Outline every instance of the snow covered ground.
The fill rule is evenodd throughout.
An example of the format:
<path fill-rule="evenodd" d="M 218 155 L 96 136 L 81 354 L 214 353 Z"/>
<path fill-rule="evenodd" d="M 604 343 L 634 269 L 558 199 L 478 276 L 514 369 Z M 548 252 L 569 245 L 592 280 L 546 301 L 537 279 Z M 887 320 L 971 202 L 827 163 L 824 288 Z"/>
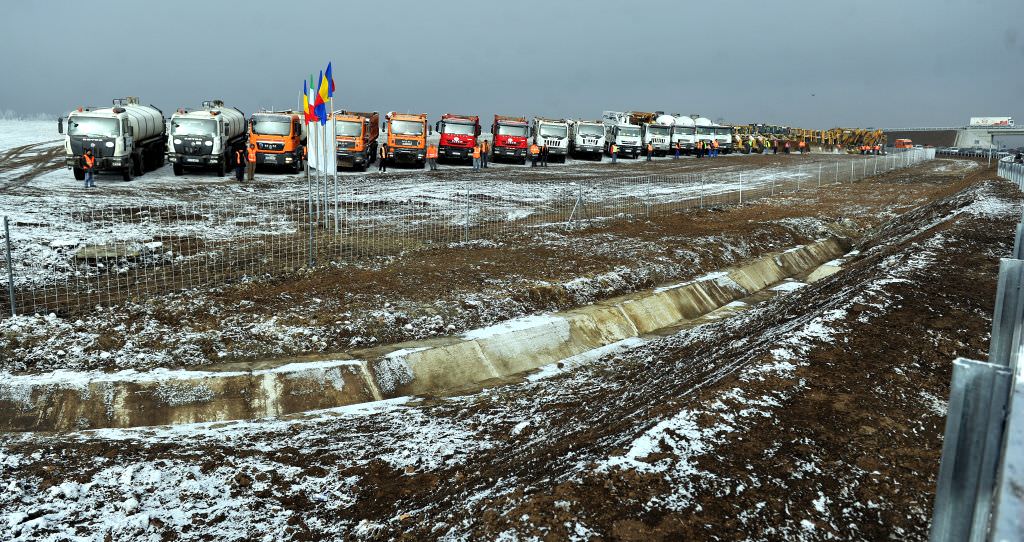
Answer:
<path fill-rule="evenodd" d="M 35 120 L 31 121 L 23 120 L 6 120 L 0 119 L 0 157 L 6 151 L 14 147 L 39 143 L 51 143 L 55 145 L 60 143 L 62 136 L 58 133 L 56 120 L 50 121 Z"/>

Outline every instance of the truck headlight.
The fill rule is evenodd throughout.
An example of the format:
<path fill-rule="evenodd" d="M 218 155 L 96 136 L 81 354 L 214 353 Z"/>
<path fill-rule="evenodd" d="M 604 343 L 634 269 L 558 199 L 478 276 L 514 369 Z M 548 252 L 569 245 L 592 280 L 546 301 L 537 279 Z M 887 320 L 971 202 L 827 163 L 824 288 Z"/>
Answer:
<path fill-rule="evenodd" d="M 115 143 L 107 141 L 109 142 L 105 142 L 105 147 L 109 148 L 113 148 Z"/>
<path fill-rule="evenodd" d="M 180 145 L 182 142 L 182 140 L 180 139 L 174 139 L 173 142 L 176 145 Z"/>
<path fill-rule="evenodd" d="M 212 146 L 213 144 L 213 142 L 208 140 L 206 141 L 204 141 L 204 145 L 207 146 Z"/>

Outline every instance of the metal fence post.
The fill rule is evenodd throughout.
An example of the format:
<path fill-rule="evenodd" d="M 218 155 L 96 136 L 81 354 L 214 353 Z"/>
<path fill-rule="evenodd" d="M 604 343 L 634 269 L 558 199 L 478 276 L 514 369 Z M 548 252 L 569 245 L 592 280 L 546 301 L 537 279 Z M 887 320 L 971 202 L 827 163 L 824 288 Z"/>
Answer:
<path fill-rule="evenodd" d="M 11 252 L 11 241 L 9 225 L 9 218 L 5 215 L 4 221 L 6 257 L 6 261 L 8 280 L 8 289 L 11 315 L 12 317 L 16 316 L 16 306 L 14 292 L 13 269 L 13 262 Z"/>
<path fill-rule="evenodd" d="M 467 184 L 466 195 L 465 217 L 464 236 L 464 242 L 468 243 L 469 239 L 469 231 L 470 209 L 470 189 Z"/>
<path fill-rule="evenodd" d="M 743 200 L 743 174 L 741 171 L 740 176 L 739 197 L 739 204 L 741 204 L 742 206 Z"/>
<path fill-rule="evenodd" d="M 821 180 L 822 166 L 823 165 L 819 164 L 817 180 L 817 188 L 819 188 L 820 190 L 821 184 Z"/>
<path fill-rule="evenodd" d="M 839 182 L 839 176 L 840 164 L 837 160 L 836 164 L 836 168 L 834 184 L 838 184 Z"/>

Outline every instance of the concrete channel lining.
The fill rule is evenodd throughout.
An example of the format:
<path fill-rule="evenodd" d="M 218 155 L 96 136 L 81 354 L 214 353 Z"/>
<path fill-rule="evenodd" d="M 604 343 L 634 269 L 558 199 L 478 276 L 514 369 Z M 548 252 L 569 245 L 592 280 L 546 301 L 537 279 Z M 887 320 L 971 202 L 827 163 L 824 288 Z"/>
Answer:
<path fill-rule="evenodd" d="M 529 371 L 621 340 L 648 334 L 704 315 L 783 280 L 809 271 L 843 254 L 848 244 L 834 237 L 753 260 L 738 268 L 706 275 L 695 280 L 630 294 L 559 313 L 524 317 L 443 340 L 436 339 L 353 353 L 330 360 L 287 364 L 267 369 L 222 371 L 160 370 L 106 374 L 59 371 L 46 375 L 12 376 L 0 379 L 0 431 L 59 431 L 111 427 L 131 427 L 270 417 L 407 395 L 438 394 Z"/>

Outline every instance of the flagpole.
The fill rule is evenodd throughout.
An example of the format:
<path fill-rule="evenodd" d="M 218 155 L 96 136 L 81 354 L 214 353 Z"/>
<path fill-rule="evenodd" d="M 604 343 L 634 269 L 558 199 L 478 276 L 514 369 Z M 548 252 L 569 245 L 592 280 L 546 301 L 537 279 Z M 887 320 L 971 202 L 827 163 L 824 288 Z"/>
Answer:
<path fill-rule="evenodd" d="M 308 155 L 312 158 L 315 169 L 314 182 L 316 186 L 315 222 L 319 225 L 320 211 L 320 196 L 319 173 L 320 169 L 317 158 L 319 153 L 319 149 L 317 145 L 318 139 L 317 125 L 318 121 L 313 123 L 312 128 L 307 136 L 312 138 L 312 151 Z"/>
<path fill-rule="evenodd" d="M 312 268 L 314 264 L 313 239 L 313 230 L 314 226 L 313 219 L 313 202 L 312 185 L 310 175 L 310 169 L 308 157 L 309 133 L 309 129 L 308 116 L 304 120 L 307 133 L 306 154 L 304 162 L 307 185 L 308 216 L 307 223 L 309 231 L 308 259 L 309 267 Z"/>
<path fill-rule="evenodd" d="M 333 106 L 333 96 L 330 99 L 330 106 L 332 113 L 332 133 L 333 133 L 331 149 L 332 149 L 331 160 L 333 166 L 334 202 L 335 235 L 339 232 L 338 186 L 336 154 L 337 156 L 337 146 L 336 117 Z"/>
<path fill-rule="evenodd" d="M 323 219 L 325 231 L 329 226 L 329 221 L 330 217 L 329 212 L 329 185 L 328 187 L 329 178 L 327 170 L 327 156 L 326 152 L 327 142 L 327 123 L 325 118 L 321 124 L 322 135 L 321 142 L 321 161 L 323 165 L 323 184 L 324 212 Z"/>

